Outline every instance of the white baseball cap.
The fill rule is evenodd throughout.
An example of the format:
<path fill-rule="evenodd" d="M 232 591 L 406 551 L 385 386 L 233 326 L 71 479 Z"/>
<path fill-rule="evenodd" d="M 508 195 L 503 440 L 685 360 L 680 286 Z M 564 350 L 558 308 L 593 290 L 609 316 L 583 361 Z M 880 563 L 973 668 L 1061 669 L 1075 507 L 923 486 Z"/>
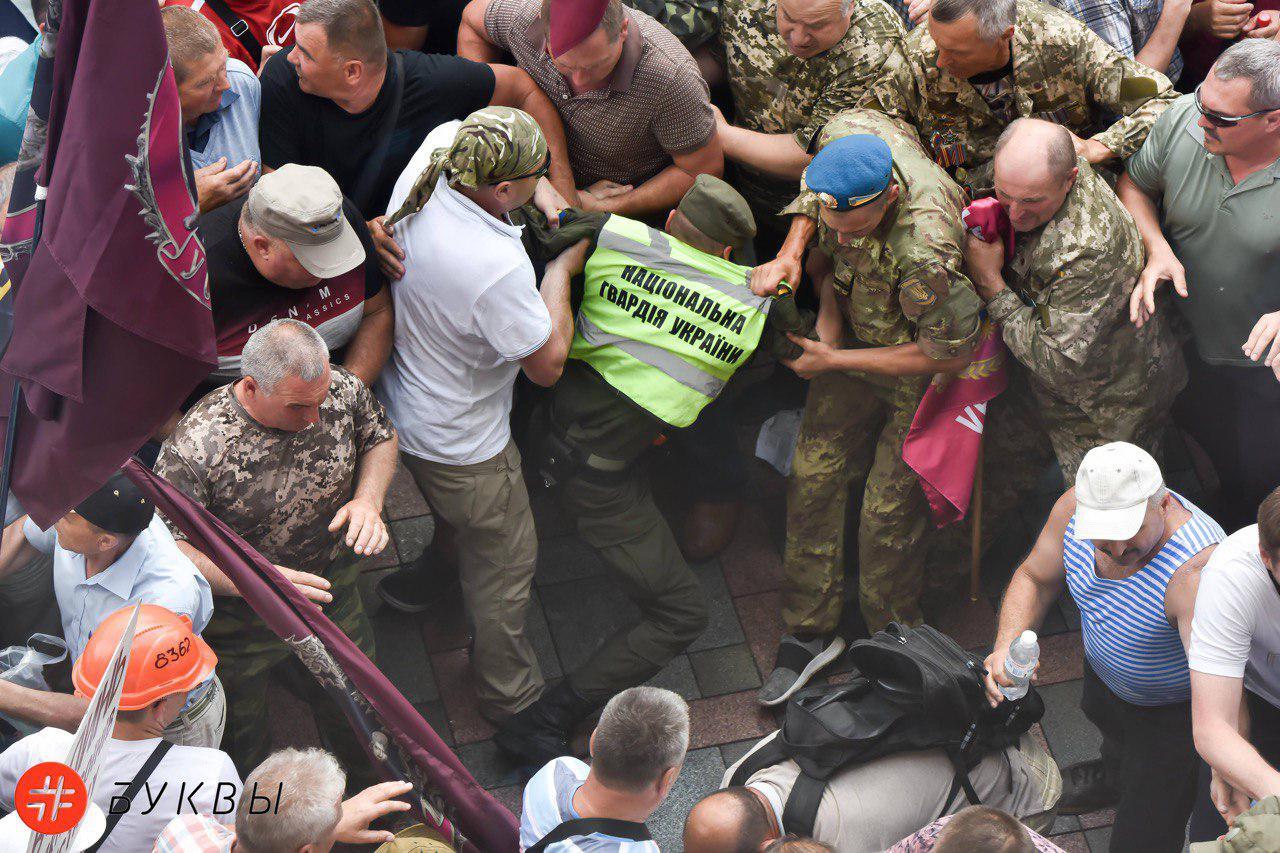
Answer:
<path fill-rule="evenodd" d="M 1163 484 L 1162 474 L 1154 458 L 1140 447 L 1124 442 L 1114 442 L 1091 449 L 1082 460 L 1076 476 L 1076 492 L 1077 508 L 1073 535 L 1080 539 L 1102 541 L 1123 541 L 1132 538 L 1141 527 L 1146 514 L 1148 500 L 1160 491 Z"/>

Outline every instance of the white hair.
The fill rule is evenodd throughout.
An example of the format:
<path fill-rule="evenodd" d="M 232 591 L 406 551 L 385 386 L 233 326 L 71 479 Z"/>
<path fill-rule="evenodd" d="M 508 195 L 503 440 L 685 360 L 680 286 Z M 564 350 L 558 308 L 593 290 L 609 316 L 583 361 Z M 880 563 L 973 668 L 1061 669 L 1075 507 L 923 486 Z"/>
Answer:
<path fill-rule="evenodd" d="M 1210 70 L 1217 79 L 1225 81 L 1240 78 L 1247 79 L 1251 83 L 1250 107 L 1254 110 L 1267 110 L 1280 108 L 1280 44 L 1270 39 L 1244 39 L 1230 46 L 1218 58 Z"/>
<path fill-rule="evenodd" d="M 252 334 L 242 350 L 241 361 L 241 374 L 253 378 L 264 394 L 270 395 L 280 381 L 289 376 L 295 376 L 305 381 L 312 381 L 322 377 L 329 363 L 329 352 L 324 340 L 314 328 L 300 321 L 292 319 L 276 319 L 261 327 Z"/>
<path fill-rule="evenodd" d="M 942 23 L 951 23 L 971 13 L 976 16 L 978 33 L 981 38 L 987 41 L 996 41 L 1009 27 L 1014 25 L 1016 18 L 1016 0 L 936 0 L 931 9 L 931 16 Z"/>
<path fill-rule="evenodd" d="M 327 841 L 339 821 L 346 782 L 346 775 L 336 758 L 324 750 L 313 748 L 302 750 L 290 748 L 273 753 L 255 769 L 245 781 L 235 820 L 237 848 L 245 853 L 291 853 L 309 844 L 319 844 Z"/>

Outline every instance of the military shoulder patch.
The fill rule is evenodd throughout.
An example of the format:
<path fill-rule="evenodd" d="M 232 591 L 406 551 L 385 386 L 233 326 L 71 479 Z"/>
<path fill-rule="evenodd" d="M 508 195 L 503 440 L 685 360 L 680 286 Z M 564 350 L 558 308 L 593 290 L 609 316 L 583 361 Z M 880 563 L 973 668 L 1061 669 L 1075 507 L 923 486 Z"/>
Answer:
<path fill-rule="evenodd" d="M 929 286 L 919 279 L 915 278 L 909 278 L 902 283 L 901 290 L 905 297 L 922 311 L 931 307 L 938 302 L 938 295 Z"/>

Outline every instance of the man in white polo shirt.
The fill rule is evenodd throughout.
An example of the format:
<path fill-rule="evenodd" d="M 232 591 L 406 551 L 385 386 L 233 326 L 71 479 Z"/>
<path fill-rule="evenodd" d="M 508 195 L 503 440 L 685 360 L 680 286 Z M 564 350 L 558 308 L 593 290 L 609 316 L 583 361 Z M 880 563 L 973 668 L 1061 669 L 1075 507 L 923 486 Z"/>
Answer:
<path fill-rule="evenodd" d="M 567 277 L 547 276 L 540 295 L 533 266 L 507 214 L 530 201 L 550 162 L 545 138 L 532 116 L 509 107 L 489 107 L 471 114 L 450 137 L 429 137 L 393 190 L 387 220 L 404 252 L 405 275 L 392 285 L 396 309 L 394 347 L 377 389 L 400 433 L 402 459 L 435 512 L 455 531 L 463 600 L 475 627 L 472 659 L 481 713 L 498 723 L 535 702 L 544 683 L 525 626 L 538 543 L 519 456 L 509 426 L 514 382 L 521 371 L 538 385 L 549 386 L 560 376 L 573 334 Z M 390 606 L 409 611 L 424 609 L 433 592 L 427 579 L 407 570 L 379 582 L 378 593 Z"/>
<path fill-rule="evenodd" d="M 1191 672 L 1193 728 L 1196 749 L 1212 769 L 1211 808 L 1228 821 L 1251 806 L 1249 801 L 1280 793 L 1280 697 L 1280 539 L 1280 487 L 1266 496 L 1258 511 L 1258 523 L 1232 534 L 1220 544 L 1204 570 L 1197 597 L 1188 659 Z M 1212 839 L 1226 830 L 1213 820 L 1211 811 L 1200 802 L 1192 821 L 1191 841 Z"/>

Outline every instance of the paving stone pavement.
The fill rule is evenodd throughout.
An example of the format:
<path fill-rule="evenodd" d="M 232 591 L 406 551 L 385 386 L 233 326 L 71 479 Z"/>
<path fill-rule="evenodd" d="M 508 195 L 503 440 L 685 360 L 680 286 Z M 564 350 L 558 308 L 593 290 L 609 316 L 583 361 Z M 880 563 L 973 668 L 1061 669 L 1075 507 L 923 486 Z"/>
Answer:
<path fill-rule="evenodd" d="M 719 558 L 694 568 L 711 602 L 711 625 L 691 649 L 671 662 L 652 682 L 676 691 L 691 703 L 692 748 L 672 795 L 648 823 L 663 851 L 679 851 L 683 817 L 701 796 L 717 787 L 725 770 L 776 724 L 755 702 L 755 693 L 770 666 L 780 632 L 779 600 L 782 479 L 761 463 L 754 471 L 748 506 L 731 545 Z M 373 580 L 401 563 L 413 562 L 430 541 L 435 526 L 424 501 L 401 469 L 388 496 L 387 514 L 392 524 L 395 554 L 371 562 L 360 585 L 376 629 L 383 670 L 457 753 L 473 775 L 507 807 L 519 812 L 520 780 L 490 740 L 494 730 L 476 709 L 468 658 L 469 632 L 455 584 L 438 609 L 421 617 L 400 615 L 384 607 L 373 592 Z M 534 494 L 535 512 L 542 538 L 530 630 L 544 673 L 552 681 L 583 660 L 610 626 L 635 614 L 634 608 L 607 578 L 598 555 L 575 536 L 549 496 Z M 1042 655 L 1042 692 L 1047 707 L 1042 734 L 1060 765 L 1098 756 L 1100 738 L 1078 709 L 1081 669 L 1078 613 L 1068 600 L 1055 606 L 1045 626 Z M 1026 528 L 1039 528 L 1036 521 L 1012 526 L 1019 541 L 997 541 L 984 563 L 984 597 L 973 603 L 963 597 L 929 616 L 931 622 L 969 648 L 985 653 L 992 639 L 999 591 L 1028 544 Z M 1107 812 L 1057 820 L 1053 839 L 1067 851 L 1106 851 L 1113 814 Z M 297 719 L 311 716 L 282 691 L 273 689 L 273 727 L 278 739 L 293 744 L 314 742 L 315 732 Z"/>

